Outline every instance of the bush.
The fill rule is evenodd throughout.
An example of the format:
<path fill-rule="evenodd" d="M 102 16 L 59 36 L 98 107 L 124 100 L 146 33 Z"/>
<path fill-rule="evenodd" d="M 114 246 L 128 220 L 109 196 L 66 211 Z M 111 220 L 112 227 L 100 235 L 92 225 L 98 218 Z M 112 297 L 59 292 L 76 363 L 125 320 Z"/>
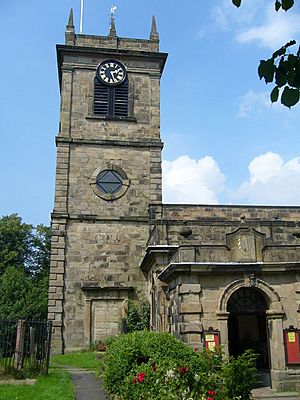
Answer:
<path fill-rule="evenodd" d="M 230 358 L 225 358 L 220 350 L 215 352 L 207 351 L 198 352 L 180 341 L 170 334 L 143 331 L 120 336 L 109 345 L 104 360 L 104 371 L 103 380 L 106 390 L 120 400 L 170 400 L 174 399 L 199 400 L 221 400 L 248 399 L 255 379 L 256 370 L 253 366 L 256 356 L 249 351 L 236 359 Z"/>
<path fill-rule="evenodd" d="M 128 314 L 126 322 L 127 332 L 130 333 L 136 331 L 140 331 L 145 329 L 149 329 L 150 313 L 150 308 L 149 303 L 146 299 L 142 299 L 139 303 L 129 300 L 128 305 Z"/>
<path fill-rule="evenodd" d="M 238 395 L 241 400 L 245 400 L 249 399 L 249 395 L 256 381 L 257 371 L 254 364 L 256 357 L 252 350 L 247 350 L 244 354 L 236 358 L 231 357 L 228 363 L 224 364 L 222 374 L 224 378 L 225 388 L 225 392 L 229 399 L 238 397 Z"/>
<path fill-rule="evenodd" d="M 120 393 L 122 385 L 130 374 L 141 366 L 148 365 L 167 365 L 175 359 L 186 361 L 192 356 L 193 351 L 181 342 L 177 340 L 173 336 L 168 334 L 145 331 L 139 331 L 130 334 L 122 335 L 108 346 L 105 357 L 105 372 L 103 380 L 106 387 L 110 392 Z"/>

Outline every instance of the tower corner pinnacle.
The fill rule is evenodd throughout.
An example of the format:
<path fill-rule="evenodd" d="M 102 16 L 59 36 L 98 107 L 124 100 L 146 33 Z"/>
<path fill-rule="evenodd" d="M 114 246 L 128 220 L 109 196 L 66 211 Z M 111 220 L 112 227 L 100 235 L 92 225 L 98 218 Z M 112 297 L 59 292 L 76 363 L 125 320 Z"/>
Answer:
<path fill-rule="evenodd" d="M 65 44 L 68 45 L 74 45 L 75 43 L 75 29 L 73 19 L 73 9 L 71 8 L 67 25 L 66 24 L 65 39 Z"/>
<path fill-rule="evenodd" d="M 153 14 L 152 19 L 151 29 L 150 36 L 150 41 L 151 51 L 158 52 L 159 50 L 159 35 L 157 31 L 155 16 Z"/>

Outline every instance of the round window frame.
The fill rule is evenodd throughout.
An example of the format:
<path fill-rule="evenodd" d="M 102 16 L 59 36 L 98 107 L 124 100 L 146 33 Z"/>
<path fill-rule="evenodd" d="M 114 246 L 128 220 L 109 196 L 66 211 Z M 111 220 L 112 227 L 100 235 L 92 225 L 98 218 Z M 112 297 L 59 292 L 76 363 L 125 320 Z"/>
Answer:
<path fill-rule="evenodd" d="M 127 191 L 130 184 L 130 181 L 127 176 L 125 172 L 119 167 L 115 165 L 110 164 L 103 167 L 99 167 L 95 170 L 90 179 L 90 184 L 93 191 L 97 196 L 107 201 L 113 201 L 118 199 L 122 197 L 126 192 Z M 122 185 L 120 189 L 115 193 L 106 193 L 100 189 L 100 188 L 97 183 L 97 179 L 100 173 L 104 172 L 105 171 L 114 171 L 118 173 L 118 174 L 121 178 Z"/>

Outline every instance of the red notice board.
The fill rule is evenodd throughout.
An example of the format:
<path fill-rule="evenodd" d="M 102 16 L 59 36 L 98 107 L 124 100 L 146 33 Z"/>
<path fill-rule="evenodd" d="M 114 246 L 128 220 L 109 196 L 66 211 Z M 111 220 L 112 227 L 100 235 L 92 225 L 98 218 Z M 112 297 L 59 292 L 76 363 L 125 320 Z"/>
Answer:
<path fill-rule="evenodd" d="M 210 350 L 213 351 L 220 345 L 220 332 L 211 329 L 207 331 L 204 331 L 204 342 L 205 348 Z"/>
<path fill-rule="evenodd" d="M 284 329 L 283 334 L 284 332 L 284 342 L 286 358 L 286 364 L 289 365 L 293 365 L 300 364 L 300 331 L 292 326 L 291 325 L 288 329 Z"/>

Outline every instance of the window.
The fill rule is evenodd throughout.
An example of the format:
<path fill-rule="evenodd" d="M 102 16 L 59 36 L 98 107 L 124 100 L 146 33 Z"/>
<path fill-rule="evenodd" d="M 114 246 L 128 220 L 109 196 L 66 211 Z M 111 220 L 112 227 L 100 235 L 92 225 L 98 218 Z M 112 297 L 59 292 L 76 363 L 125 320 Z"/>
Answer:
<path fill-rule="evenodd" d="M 97 196 L 105 200 L 110 201 L 115 200 L 119 198 L 125 194 L 130 184 L 129 180 L 127 176 L 123 170 L 117 166 L 113 165 L 109 165 L 105 170 L 100 167 L 95 170 L 90 179 L 90 182 L 92 189 Z"/>
<path fill-rule="evenodd" d="M 96 183 L 99 189 L 104 193 L 111 194 L 116 193 L 121 189 L 122 185 L 122 178 L 118 172 L 117 171 L 109 170 L 104 170 L 99 174 L 97 178 Z"/>
<path fill-rule="evenodd" d="M 109 86 L 99 81 L 97 77 L 95 77 L 94 84 L 94 114 L 98 115 L 114 117 L 128 117 L 128 81 L 127 79 L 123 82 L 117 86 Z"/>
<path fill-rule="evenodd" d="M 231 313 L 236 313 L 240 312 L 241 313 L 265 311 L 268 309 L 266 302 L 261 293 L 257 289 L 246 287 L 239 289 L 233 293 L 228 302 L 227 306 L 227 310 Z"/>

